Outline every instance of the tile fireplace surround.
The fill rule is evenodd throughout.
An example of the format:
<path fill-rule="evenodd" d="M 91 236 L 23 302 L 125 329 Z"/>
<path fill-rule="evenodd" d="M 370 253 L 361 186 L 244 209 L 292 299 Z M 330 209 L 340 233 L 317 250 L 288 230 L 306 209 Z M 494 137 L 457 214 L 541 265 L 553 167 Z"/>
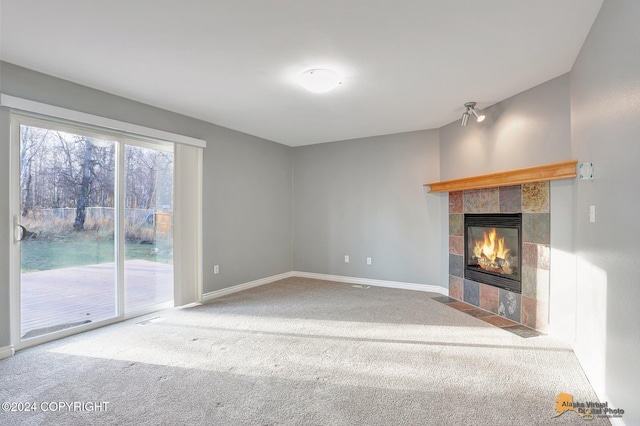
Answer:
<path fill-rule="evenodd" d="M 449 197 L 449 293 L 450 297 L 463 301 L 540 331 L 547 332 L 549 319 L 550 219 L 550 188 L 549 181 L 543 181 L 518 185 L 450 192 Z M 521 250 L 522 262 L 522 293 L 518 294 L 479 282 L 475 282 L 464 278 L 464 213 L 522 213 L 522 246 Z"/>

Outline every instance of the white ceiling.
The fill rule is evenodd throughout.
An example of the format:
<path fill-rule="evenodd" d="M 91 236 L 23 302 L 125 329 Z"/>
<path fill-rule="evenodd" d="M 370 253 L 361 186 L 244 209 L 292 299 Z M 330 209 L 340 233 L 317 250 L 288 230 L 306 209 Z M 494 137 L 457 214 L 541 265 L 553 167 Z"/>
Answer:
<path fill-rule="evenodd" d="M 2 60 L 115 94 L 291 146 L 441 127 L 460 118 L 465 101 L 476 101 L 481 109 L 569 71 L 602 4 L 602 0 L 187 0 L 0 0 Z M 321 67 L 331 68 L 341 73 L 343 84 L 327 94 L 311 94 L 300 87 L 295 79 L 304 70 Z"/>

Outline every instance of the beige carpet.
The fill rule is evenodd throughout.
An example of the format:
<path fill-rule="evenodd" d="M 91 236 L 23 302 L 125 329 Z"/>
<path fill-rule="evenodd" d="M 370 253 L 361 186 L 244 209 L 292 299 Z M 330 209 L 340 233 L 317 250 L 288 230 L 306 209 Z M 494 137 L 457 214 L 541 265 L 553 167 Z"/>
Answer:
<path fill-rule="evenodd" d="M 552 419 L 556 396 L 562 392 L 572 394 L 575 401 L 596 401 L 596 397 L 570 348 L 546 336 L 522 338 L 432 300 L 436 294 L 292 278 L 222 298 L 206 305 L 166 311 L 28 349 L 0 362 L 0 402 L 34 403 L 35 412 L 0 412 L 0 425 L 56 424 L 171 425 L 187 424 L 226 425 L 562 425 L 586 423 L 574 411 Z M 610 424 L 604 418 L 594 418 L 588 425 Z M 77 402 L 76 411 L 56 402 Z M 159 315 L 161 320 L 137 324 Z"/>

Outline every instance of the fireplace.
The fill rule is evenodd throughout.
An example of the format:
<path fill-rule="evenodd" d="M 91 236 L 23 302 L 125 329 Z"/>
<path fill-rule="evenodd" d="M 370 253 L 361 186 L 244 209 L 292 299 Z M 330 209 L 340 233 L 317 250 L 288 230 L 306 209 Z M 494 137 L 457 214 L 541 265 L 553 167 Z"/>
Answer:
<path fill-rule="evenodd" d="M 464 214 L 464 238 L 465 262 L 464 277 L 473 281 L 490 285 L 517 293 L 521 293 L 522 250 L 522 214 Z"/>
<path fill-rule="evenodd" d="M 550 223 L 551 213 L 549 180 L 518 185 L 464 190 L 449 192 L 449 296 L 542 332 L 548 331 L 551 256 L 550 243 Z M 505 235 L 503 245 L 510 249 L 510 266 L 515 266 L 510 275 L 485 273 L 472 263 L 467 267 L 467 259 L 472 259 L 474 245 L 469 248 L 465 235 L 468 231 L 470 219 L 472 226 L 489 229 L 472 231 L 472 235 L 479 235 L 483 242 L 485 232 L 490 243 L 492 237 L 489 232 L 496 227 L 496 237 L 503 234 L 499 228 L 511 228 L 511 235 Z M 510 216 L 516 223 L 500 223 Z M 483 216 L 487 219 L 474 224 L 474 220 Z M 510 246 L 516 241 L 515 253 Z M 513 234 L 517 229 L 517 238 Z"/>

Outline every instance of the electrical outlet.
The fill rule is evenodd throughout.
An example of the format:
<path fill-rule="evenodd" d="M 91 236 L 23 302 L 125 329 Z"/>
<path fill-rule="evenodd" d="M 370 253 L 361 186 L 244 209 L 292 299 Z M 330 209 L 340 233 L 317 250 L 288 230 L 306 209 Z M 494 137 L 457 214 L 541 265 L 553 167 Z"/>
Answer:
<path fill-rule="evenodd" d="M 213 273 L 216 274 L 220 273 L 219 272 L 219 265 L 214 265 L 213 269 Z"/>
<path fill-rule="evenodd" d="M 344 258 L 345 263 L 349 263 L 349 256 L 347 255 L 345 255 Z"/>
<path fill-rule="evenodd" d="M 371 257 L 367 257 L 366 259 L 367 265 L 372 265 L 372 259 Z"/>

